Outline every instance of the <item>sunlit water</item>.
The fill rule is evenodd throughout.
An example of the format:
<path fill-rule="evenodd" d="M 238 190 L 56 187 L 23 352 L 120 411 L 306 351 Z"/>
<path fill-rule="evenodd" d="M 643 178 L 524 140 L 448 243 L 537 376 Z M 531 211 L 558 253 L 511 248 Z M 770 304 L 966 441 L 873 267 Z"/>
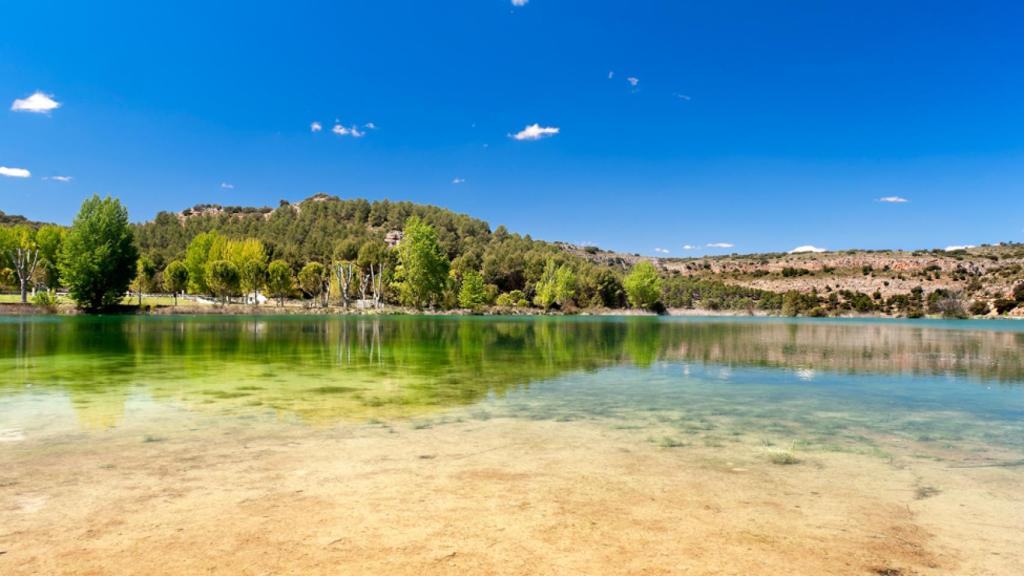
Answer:
<path fill-rule="evenodd" d="M 637 430 L 646 441 L 665 446 L 724 446 L 745 441 L 806 451 L 845 451 L 884 456 L 898 448 L 923 458 L 1007 463 L 1024 453 L 1024 324 L 1009 322 L 794 321 L 743 319 L 480 318 L 156 317 L 60 318 L 0 319 L 0 443 L 76 438 L 84 442 L 105 430 L 127 427 L 159 434 L 177 425 L 208 427 L 251 420 L 313 430 L 337 424 L 377 423 L 434 426 L 449 422 L 498 418 L 593 422 L 617 429 Z"/>

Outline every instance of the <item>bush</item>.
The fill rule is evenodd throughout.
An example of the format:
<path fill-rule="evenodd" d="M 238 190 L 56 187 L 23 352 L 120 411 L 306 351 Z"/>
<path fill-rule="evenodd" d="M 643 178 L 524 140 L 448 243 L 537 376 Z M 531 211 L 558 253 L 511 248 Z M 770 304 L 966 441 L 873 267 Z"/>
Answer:
<path fill-rule="evenodd" d="M 34 306 L 51 309 L 55 308 L 57 304 L 57 299 L 55 294 L 51 291 L 47 290 L 48 291 L 38 291 L 32 298 L 32 303 Z"/>
<path fill-rule="evenodd" d="M 980 316 L 987 315 L 990 311 L 990 307 L 988 303 L 980 300 L 976 300 L 971 303 L 969 307 L 969 311 L 971 315 Z"/>
<path fill-rule="evenodd" d="M 1002 298 L 995 300 L 994 305 L 996 312 L 1000 315 L 1008 313 L 1017 307 L 1017 302 L 1013 300 Z"/>

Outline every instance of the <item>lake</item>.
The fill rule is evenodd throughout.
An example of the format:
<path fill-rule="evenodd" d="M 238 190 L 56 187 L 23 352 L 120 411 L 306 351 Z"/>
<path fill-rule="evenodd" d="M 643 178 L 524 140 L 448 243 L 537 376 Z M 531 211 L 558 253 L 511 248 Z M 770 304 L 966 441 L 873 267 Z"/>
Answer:
<path fill-rule="evenodd" d="M 1024 323 L 987 321 L 800 320 L 739 318 L 253 317 L 49 317 L 0 319 L 0 572 L 7 574 L 177 574 L 206 572 L 246 574 L 1024 574 Z"/>

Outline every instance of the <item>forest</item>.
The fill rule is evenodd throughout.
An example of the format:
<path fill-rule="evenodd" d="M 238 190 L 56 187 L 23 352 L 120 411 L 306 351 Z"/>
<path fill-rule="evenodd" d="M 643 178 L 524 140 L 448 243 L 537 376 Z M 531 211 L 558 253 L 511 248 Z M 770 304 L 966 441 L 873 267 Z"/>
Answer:
<path fill-rule="evenodd" d="M 1008 313 L 1024 301 L 1024 282 L 1006 297 L 991 302 L 964 302 L 954 291 L 937 289 L 926 293 L 921 287 L 887 297 L 845 289 L 772 291 L 724 281 L 712 274 L 691 274 L 663 267 L 657 259 L 626 258 L 591 247 L 585 249 L 531 238 L 443 208 L 404 202 L 345 199 L 319 194 L 298 203 L 281 202 L 277 208 L 249 208 L 204 204 L 179 212 L 160 212 L 151 222 L 129 223 L 126 208 L 117 199 L 93 197 L 85 202 L 72 227 L 38 223 L 1 213 L 0 223 L 0 288 L 17 292 L 21 300 L 51 307 L 63 291 L 83 309 L 99 309 L 122 303 L 130 292 L 142 306 L 142 294 L 165 293 L 177 297 L 187 295 L 219 303 L 283 305 L 300 301 L 308 308 L 377 309 L 396 306 L 435 310 L 509 310 L 566 312 L 627 309 L 661 312 L 671 308 L 808 316 L 863 314 L 960 317 Z M 812 273 L 807 269 L 783 267 L 780 277 L 792 279 Z"/>

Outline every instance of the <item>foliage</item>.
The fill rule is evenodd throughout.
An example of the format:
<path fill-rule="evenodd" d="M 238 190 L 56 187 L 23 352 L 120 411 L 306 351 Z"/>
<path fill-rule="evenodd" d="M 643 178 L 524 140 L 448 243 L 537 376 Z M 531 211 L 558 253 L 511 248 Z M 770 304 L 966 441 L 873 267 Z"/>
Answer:
<path fill-rule="evenodd" d="M 1014 300 L 1003 298 L 999 298 L 994 301 L 993 305 L 997 313 L 1001 315 L 1008 313 L 1017 307 L 1018 303 Z"/>
<path fill-rule="evenodd" d="M 460 307 L 476 310 L 488 303 L 487 294 L 482 275 L 475 271 L 468 271 L 463 275 L 462 282 L 458 298 Z"/>
<path fill-rule="evenodd" d="M 42 290 L 35 293 L 32 298 L 32 305 L 43 308 L 52 309 L 56 307 L 57 303 L 57 299 L 55 293 L 50 290 Z"/>
<path fill-rule="evenodd" d="M 97 309 L 116 304 L 121 300 L 136 272 L 135 268 L 138 254 L 128 219 L 127 211 L 118 200 L 108 197 L 103 199 L 96 195 L 85 201 L 62 242 L 58 264 L 61 277 L 71 296 L 79 306 L 88 309 Z"/>
<path fill-rule="evenodd" d="M 267 288 L 270 295 L 278 299 L 279 305 L 283 305 L 284 299 L 290 295 L 294 286 L 294 279 L 292 275 L 292 271 L 287 262 L 280 260 L 275 260 L 268 265 L 267 272 Z"/>
<path fill-rule="evenodd" d="M 496 300 L 496 305 L 503 307 L 515 307 L 517 308 L 529 306 L 529 302 L 524 293 L 519 290 L 513 290 L 513 291 L 500 294 Z"/>
<path fill-rule="evenodd" d="M 557 266 L 554 259 L 549 258 L 546 262 L 542 276 L 535 285 L 534 304 L 542 308 L 547 309 L 556 306 L 560 308 L 571 302 L 575 293 L 576 285 L 576 277 L 572 270 L 565 264 Z"/>
<path fill-rule="evenodd" d="M 142 256 L 138 258 L 136 265 L 136 275 L 133 282 L 134 288 L 140 295 L 140 304 L 141 302 L 141 293 L 146 292 L 152 292 L 155 287 L 155 281 L 157 273 L 157 269 L 153 261 L 147 256 Z"/>
<path fill-rule="evenodd" d="M 298 275 L 298 283 L 302 291 L 312 298 L 315 298 L 321 295 L 323 291 L 325 278 L 325 268 L 320 262 L 309 262 L 300 271 Z"/>
<path fill-rule="evenodd" d="M 54 289 L 60 285 L 60 276 L 58 264 L 61 246 L 66 232 L 64 228 L 54 225 L 45 225 L 36 230 L 35 241 L 39 251 L 39 266 L 42 273 L 41 283 L 49 288 Z"/>
<path fill-rule="evenodd" d="M 189 272 L 189 283 L 188 292 L 195 294 L 209 294 L 210 290 L 206 278 L 206 270 L 210 257 L 210 251 L 214 244 L 220 241 L 221 237 L 217 232 L 206 232 L 195 236 L 189 244 L 185 253 L 185 258 L 184 262 Z"/>
<path fill-rule="evenodd" d="M 421 307 L 433 306 L 438 303 L 445 288 L 449 269 L 449 260 L 440 245 L 434 228 L 414 215 L 405 224 L 402 240 L 399 246 L 400 267 L 398 281 L 400 293 L 404 304 Z"/>
<path fill-rule="evenodd" d="M 988 303 L 984 301 L 976 300 L 971 303 L 969 307 L 969 311 L 971 315 L 980 316 L 987 315 L 990 311 L 990 307 Z"/>
<path fill-rule="evenodd" d="M 221 259 L 208 262 L 205 272 L 206 281 L 209 288 L 213 295 L 225 300 L 240 293 L 240 273 L 236 265 L 230 261 Z"/>
<path fill-rule="evenodd" d="M 622 282 L 630 307 L 649 310 L 654 309 L 660 300 L 662 288 L 660 276 L 652 263 L 645 261 L 637 263 Z"/>
<path fill-rule="evenodd" d="M 173 294 L 175 299 L 175 305 L 177 302 L 177 296 L 188 288 L 189 272 L 187 267 L 182 261 L 176 260 L 170 263 L 166 268 L 163 275 L 164 289 Z"/>

